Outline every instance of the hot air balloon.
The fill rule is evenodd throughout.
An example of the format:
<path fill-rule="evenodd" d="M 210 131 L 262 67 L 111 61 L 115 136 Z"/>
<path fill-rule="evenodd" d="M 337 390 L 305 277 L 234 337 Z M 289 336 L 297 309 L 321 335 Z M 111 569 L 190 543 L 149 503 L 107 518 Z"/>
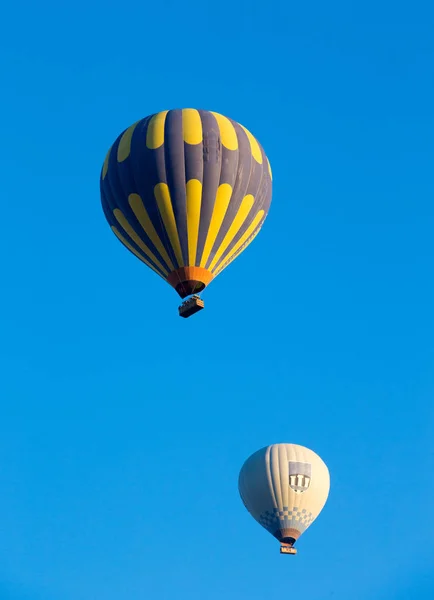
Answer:
<path fill-rule="evenodd" d="M 101 202 L 105 216 L 114 234 L 133 254 L 174 288 L 182 299 L 192 296 L 179 307 L 180 316 L 187 317 L 204 307 L 198 294 L 248 246 L 261 229 L 270 207 L 272 191 L 272 176 L 269 162 L 259 142 L 245 127 L 218 113 L 192 109 L 179 109 L 156 113 L 138 121 L 120 134 L 107 153 L 100 177 Z"/>
<path fill-rule="evenodd" d="M 268 531 L 281 542 L 280 552 L 284 554 L 296 554 L 295 542 L 313 522 L 318 516 L 325 504 L 329 493 L 330 483 L 329 471 L 322 459 L 314 451 L 299 445 L 281 443 L 262 448 L 247 459 L 240 472 L 238 485 L 241 498 L 245 506 L 252 516 Z"/>

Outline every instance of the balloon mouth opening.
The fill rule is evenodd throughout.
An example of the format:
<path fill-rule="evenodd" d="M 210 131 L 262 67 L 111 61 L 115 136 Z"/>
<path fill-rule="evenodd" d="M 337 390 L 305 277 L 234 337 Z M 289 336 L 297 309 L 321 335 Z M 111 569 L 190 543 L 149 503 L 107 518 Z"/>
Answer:
<path fill-rule="evenodd" d="M 295 544 L 296 540 L 295 538 L 291 537 L 283 537 L 282 539 L 281 537 L 279 541 L 282 543 L 290 545 L 291 547 Z"/>
<path fill-rule="evenodd" d="M 279 529 L 272 535 L 282 543 L 287 544 L 292 546 L 300 536 L 301 532 L 294 528 L 285 528 L 283 529 Z"/>
<path fill-rule="evenodd" d="M 183 299 L 190 295 L 198 293 L 205 289 L 205 285 L 202 281 L 191 280 L 178 283 L 175 288 L 181 298 Z"/>
<path fill-rule="evenodd" d="M 174 288 L 182 299 L 183 299 L 190 295 L 199 293 L 212 281 L 213 277 L 212 272 L 200 267 L 182 267 L 170 273 L 167 279 L 168 283 Z"/>

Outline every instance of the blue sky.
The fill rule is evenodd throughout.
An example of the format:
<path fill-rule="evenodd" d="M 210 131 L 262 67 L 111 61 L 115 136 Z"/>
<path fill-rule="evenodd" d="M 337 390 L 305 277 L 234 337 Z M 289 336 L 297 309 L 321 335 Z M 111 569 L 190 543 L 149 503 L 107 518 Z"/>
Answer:
<path fill-rule="evenodd" d="M 250 2 L 100 2 L 17 2 L 4 9 L 1 27 L 2 234 L 0 238 L 3 290 L 0 298 L 1 404 L 0 435 L 0 598 L 11 600 L 135 600 L 151 597 L 163 600 L 278 599 L 285 593 L 311 600 L 431 600 L 434 590 L 432 547 L 434 342 L 433 228 L 434 84 L 434 10 L 429 2 Z M 177 318 L 178 295 L 118 244 L 104 220 L 99 201 L 99 173 L 106 151 L 118 133 L 136 120 L 157 111 L 177 107 L 213 109 L 241 122 L 258 137 L 270 158 L 274 179 L 272 209 L 257 240 L 205 292 L 206 310 L 188 321 Z M 297 558 L 280 556 L 278 543 L 249 516 L 238 497 L 237 478 L 242 463 L 255 450 L 273 442 L 297 442 L 318 451 L 331 470 L 331 494 L 322 515 L 300 540 Z M 266 272 L 271 289 L 259 295 L 256 282 Z"/>

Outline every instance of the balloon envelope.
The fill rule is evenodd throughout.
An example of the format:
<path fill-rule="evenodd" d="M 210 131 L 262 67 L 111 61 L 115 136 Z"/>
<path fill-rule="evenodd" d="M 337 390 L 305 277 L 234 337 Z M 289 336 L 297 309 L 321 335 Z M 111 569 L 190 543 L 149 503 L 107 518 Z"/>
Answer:
<path fill-rule="evenodd" d="M 233 120 L 214 112 L 191 109 L 180 109 L 161 112 L 147 117 L 132 125 L 118 137 L 108 152 L 101 172 L 100 185 L 102 206 L 107 220 L 113 232 L 124 245 L 143 262 L 175 288 L 182 298 L 201 291 L 248 246 L 262 227 L 271 203 L 272 185 L 271 167 L 263 149 L 250 132 Z"/>
<path fill-rule="evenodd" d="M 248 511 L 262 526 L 281 542 L 292 546 L 295 542 L 319 515 L 328 497 L 330 485 L 329 471 L 322 459 L 312 450 L 296 444 L 276 444 L 264 448 L 256 452 L 244 463 L 239 476 L 239 493 Z"/>

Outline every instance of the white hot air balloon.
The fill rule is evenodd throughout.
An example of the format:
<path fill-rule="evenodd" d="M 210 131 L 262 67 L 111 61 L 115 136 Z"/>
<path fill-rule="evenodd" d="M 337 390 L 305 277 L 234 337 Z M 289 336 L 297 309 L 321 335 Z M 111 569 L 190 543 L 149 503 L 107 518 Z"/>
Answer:
<path fill-rule="evenodd" d="M 293 546 L 297 540 L 318 516 L 326 502 L 330 487 L 330 478 L 327 466 L 317 454 L 308 448 L 299 445 L 281 443 L 262 448 L 247 459 L 240 472 L 238 485 L 241 498 L 245 506 L 252 516 L 268 531 L 281 542 L 281 553 L 296 554 L 297 550 Z"/>

